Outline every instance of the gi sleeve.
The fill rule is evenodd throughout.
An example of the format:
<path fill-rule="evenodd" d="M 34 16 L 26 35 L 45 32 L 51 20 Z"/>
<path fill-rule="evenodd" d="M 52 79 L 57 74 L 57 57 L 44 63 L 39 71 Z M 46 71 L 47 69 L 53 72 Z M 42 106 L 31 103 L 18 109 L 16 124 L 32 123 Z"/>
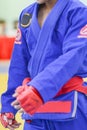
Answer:
<path fill-rule="evenodd" d="M 62 55 L 56 59 L 56 60 L 51 63 L 40 73 L 28 84 L 32 86 L 33 86 L 38 90 L 42 97 L 44 101 L 45 102 L 53 98 L 56 94 L 68 80 L 72 78 L 73 76 L 78 75 L 81 73 L 85 73 L 87 77 L 87 71 L 84 72 L 84 70 L 87 70 L 87 34 L 87 9 L 79 9 L 81 8 L 74 10 L 69 19 L 70 25 L 70 26 L 68 29 L 63 41 Z M 84 32 L 85 30 L 85 34 Z M 80 71 L 81 69 L 81 72 Z"/>
<path fill-rule="evenodd" d="M 18 86 L 22 84 L 22 82 L 25 77 L 29 77 L 29 74 L 27 69 L 29 58 L 30 60 L 30 53 L 29 55 L 27 44 L 25 39 L 25 35 L 21 26 L 20 25 L 20 18 L 19 20 L 19 26 L 17 31 L 17 35 L 15 40 L 14 45 L 13 51 L 10 64 L 9 71 L 8 85 L 6 86 L 8 86 L 6 92 L 2 94 L 1 98 L 2 108 L 1 112 L 3 113 L 4 112 L 13 112 L 15 114 L 17 112 L 11 105 L 11 104 L 14 99 L 12 96 L 15 90 Z"/>

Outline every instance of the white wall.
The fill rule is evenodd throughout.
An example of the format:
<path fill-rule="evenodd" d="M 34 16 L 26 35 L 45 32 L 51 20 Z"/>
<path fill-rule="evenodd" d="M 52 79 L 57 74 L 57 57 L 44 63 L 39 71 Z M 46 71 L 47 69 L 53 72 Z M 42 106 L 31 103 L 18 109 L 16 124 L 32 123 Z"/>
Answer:
<path fill-rule="evenodd" d="M 33 2 L 35 1 L 33 0 L 0 0 L 0 17 L 8 19 L 13 18 L 14 18 L 18 17 L 19 13 L 23 8 L 27 6 Z"/>
<path fill-rule="evenodd" d="M 6 21 L 7 25 L 7 30 L 12 28 L 13 21 L 17 19 L 18 19 L 20 13 L 22 9 L 34 2 L 36 0 L 0 0 L 0 19 L 4 19 Z"/>
<path fill-rule="evenodd" d="M 87 5 L 87 0 L 81 0 L 83 3 Z"/>

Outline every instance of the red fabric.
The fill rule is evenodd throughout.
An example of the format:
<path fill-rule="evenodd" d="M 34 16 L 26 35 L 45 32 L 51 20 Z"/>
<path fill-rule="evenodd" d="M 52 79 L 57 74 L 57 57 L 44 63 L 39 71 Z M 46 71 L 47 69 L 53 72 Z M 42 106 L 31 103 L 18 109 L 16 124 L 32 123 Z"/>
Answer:
<path fill-rule="evenodd" d="M 21 106 L 24 110 L 26 112 L 31 115 L 35 113 L 39 107 L 43 104 L 43 101 L 39 95 L 39 92 L 38 94 L 37 89 L 36 91 L 33 87 L 29 86 L 25 86 L 25 90 L 21 92 L 21 95 L 17 89 L 16 91 L 18 94 L 17 99 Z M 23 87 L 24 89 L 24 86 Z"/>
<path fill-rule="evenodd" d="M 87 95 L 87 87 L 85 86 L 83 86 L 83 79 L 81 77 L 77 76 L 72 78 L 62 87 L 62 88 L 57 94 L 55 97 L 57 97 L 63 94 L 65 94 L 74 90 L 78 91 L 79 92 L 83 93 Z M 56 101 L 52 102 L 50 101 L 46 103 L 40 107 L 37 111 L 38 112 L 44 112 L 42 113 L 51 112 L 70 112 L 71 110 L 71 102 L 69 101 L 58 101 L 54 102 Z"/>
<path fill-rule="evenodd" d="M 24 79 L 22 83 L 22 86 L 19 86 L 16 90 L 15 92 L 18 93 L 17 99 L 20 103 L 23 108 L 27 113 L 31 114 L 31 115 L 35 113 L 39 105 L 42 105 L 43 101 L 42 97 L 41 96 L 37 90 L 33 87 L 31 86 L 27 86 L 27 83 L 31 81 L 31 79 L 27 77 L 27 78 Z M 28 108 L 26 108 L 26 105 L 29 105 L 27 104 L 31 105 L 31 106 L 30 110 L 28 106 Z M 37 99 L 37 103 L 35 106 L 35 102 Z M 25 104 L 26 99 L 27 101 Z M 29 92 L 27 91 L 29 90 Z M 29 95 L 29 99 L 28 97 Z M 33 108 L 34 106 L 34 110 Z M 27 93 L 28 92 L 28 95 Z"/>
<path fill-rule="evenodd" d="M 42 113 L 46 113 L 47 111 L 49 113 L 51 112 L 52 113 L 52 112 L 64 112 L 64 113 L 69 113 L 71 111 L 71 101 L 49 101 L 47 103 L 43 104 L 40 107 L 39 106 L 37 110 L 35 109 L 35 111 L 33 113 L 35 113 L 35 112 L 38 113 L 38 112 L 41 113 L 42 112 Z M 62 94 L 64 94 L 74 90 L 81 92 L 81 93 L 87 94 L 87 87 L 83 86 L 83 79 L 81 77 L 77 76 L 72 78 L 72 79 L 69 80 L 62 88 L 62 89 L 59 91 L 55 97 L 62 95 Z M 25 87 L 24 86 L 22 91 L 25 91 L 26 90 L 26 94 L 25 94 L 26 100 L 25 100 L 25 98 L 23 98 L 22 96 L 21 97 L 22 97 L 22 103 L 26 101 L 28 97 L 26 97 L 26 94 L 28 95 L 28 94 L 31 95 L 29 93 L 27 94 L 27 90 L 28 90 L 29 86 L 25 86 Z M 32 87 L 31 87 L 31 90 L 33 90 L 34 93 L 36 94 L 37 96 L 40 97 L 41 100 L 41 97 L 37 90 Z M 30 100 L 32 100 L 33 97 L 34 97 L 35 100 L 37 100 L 37 98 L 36 97 L 34 97 L 34 94 L 33 97 L 31 96 L 31 99 Z M 26 107 L 26 111 L 29 112 L 29 110 L 28 110 L 28 106 Z M 23 107 L 24 108 L 24 106 L 26 106 L 26 105 L 23 106 L 23 104 L 22 104 Z M 30 79 L 26 80 L 27 81 Z M 20 89 L 22 89 L 21 87 Z M 31 112 L 30 114 L 32 114 Z M 21 101 L 21 100 L 20 100 Z M 25 104 L 25 103 L 24 104 Z M 28 104 L 27 104 L 28 105 Z M 30 105 L 30 104 L 29 104 Z M 32 104 L 31 104 L 32 105 Z M 56 106 L 56 107 L 55 107 Z M 25 109 L 24 109 L 25 110 Z"/>
<path fill-rule="evenodd" d="M 37 111 L 37 113 L 47 113 L 45 112 L 50 113 L 59 113 L 57 112 L 63 113 L 67 113 L 71 112 L 71 101 L 50 101 L 46 103 L 40 107 Z"/>
<path fill-rule="evenodd" d="M 29 89 L 29 86 L 23 85 L 25 86 L 19 86 L 15 91 L 17 94 L 18 92 L 18 95 L 25 91 L 28 87 Z"/>
<path fill-rule="evenodd" d="M 13 47 L 15 38 L 13 37 L 0 37 L 0 59 L 5 60 L 6 59 L 10 59 L 11 57 Z"/>
<path fill-rule="evenodd" d="M 23 80 L 22 85 L 23 86 L 19 86 L 16 90 L 15 92 L 19 94 L 20 94 L 28 88 L 30 86 L 27 86 L 27 82 L 28 83 L 32 80 L 28 77 L 27 77 Z"/>
<path fill-rule="evenodd" d="M 31 81 L 31 78 L 28 77 L 24 79 L 22 83 L 22 85 L 25 85 Z"/>
<path fill-rule="evenodd" d="M 87 87 L 85 86 L 83 86 L 83 79 L 81 77 L 77 76 L 72 78 L 62 87 L 62 88 L 57 94 L 55 97 L 57 97 L 58 96 L 72 91 L 75 90 L 79 92 L 83 93 L 87 95 Z"/>
<path fill-rule="evenodd" d="M 5 113 L 5 116 L 9 119 L 14 119 L 14 117 L 13 113 Z"/>

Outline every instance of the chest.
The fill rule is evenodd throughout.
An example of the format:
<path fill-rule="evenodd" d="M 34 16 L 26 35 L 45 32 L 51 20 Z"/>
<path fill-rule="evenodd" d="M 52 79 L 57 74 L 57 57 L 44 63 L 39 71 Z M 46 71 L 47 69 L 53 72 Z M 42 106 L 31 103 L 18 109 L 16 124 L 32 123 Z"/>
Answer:
<path fill-rule="evenodd" d="M 47 12 L 43 13 L 43 11 L 41 11 L 39 15 L 38 13 L 38 19 L 36 19 L 32 20 L 33 23 L 29 26 L 30 27 L 26 29 L 26 39 L 29 50 L 31 54 L 31 56 L 34 51 L 35 50 L 36 50 L 37 46 L 41 45 L 41 49 L 43 46 L 44 42 L 43 42 L 45 38 L 44 37 L 45 34 L 46 36 L 48 29 L 47 27 L 50 26 L 50 22 L 53 22 L 51 21 L 50 20 L 47 24 L 45 20 L 46 20 L 46 19 L 49 13 Z M 45 47 L 47 52 L 49 52 L 50 55 L 55 55 L 55 53 L 60 54 L 62 53 L 62 49 L 64 38 L 67 32 L 69 24 L 67 20 L 67 15 L 65 15 L 65 12 L 58 20 L 55 25 L 55 28 L 54 26 L 52 33 L 51 31 L 48 33 L 51 33 L 47 39 Z M 42 36 L 43 39 L 42 43 L 40 40 Z M 45 25 L 41 28 L 40 27 L 40 26 L 44 25 L 43 24 Z M 44 29 L 42 28 L 46 28 L 45 31 L 43 31 Z M 38 22 L 38 20 L 40 25 L 39 27 Z M 39 53 L 40 51 L 39 49 L 39 51 L 37 50 Z M 45 21 L 45 24 L 44 22 Z"/>
<path fill-rule="evenodd" d="M 38 13 L 37 19 L 40 26 L 41 27 L 42 27 L 44 23 L 47 18 L 47 17 L 49 14 L 51 10 L 46 10 L 42 8 L 42 9 L 39 10 Z"/>

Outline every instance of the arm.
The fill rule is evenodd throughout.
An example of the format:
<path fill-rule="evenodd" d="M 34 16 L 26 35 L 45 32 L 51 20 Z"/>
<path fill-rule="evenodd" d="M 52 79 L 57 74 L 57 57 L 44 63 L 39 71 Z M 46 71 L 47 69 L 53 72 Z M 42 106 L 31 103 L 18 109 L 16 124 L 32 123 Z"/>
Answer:
<path fill-rule="evenodd" d="M 17 86 L 21 85 L 23 80 L 25 77 L 29 77 L 29 74 L 27 68 L 28 62 L 30 57 L 27 47 L 26 40 L 25 40 L 23 32 L 20 26 L 19 24 L 19 28 L 20 32 L 18 32 L 19 40 L 18 42 L 16 38 L 16 40 L 14 44 L 13 52 L 12 54 L 11 61 L 9 69 L 8 87 L 6 92 L 2 94 L 1 100 L 2 104 L 2 108 L 1 112 L 3 113 L 4 112 L 11 112 L 15 114 L 17 111 L 11 106 L 11 102 L 15 99 L 12 96 Z M 8 106 L 8 110 L 7 108 Z"/>
<path fill-rule="evenodd" d="M 78 75 L 83 76 L 81 77 L 87 76 L 87 57 L 87 37 L 78 37 L 81 35 L 81 31 L 84 26 L 86 26 L 87 22 L 87 18 L 86 20 L 87 14 L 87 9 L 79 9 L 75 11 L 74 12 L 72 18 L 70 16 L 69 22 L 71 22 L 71 24 L 65 36 L 63 43 L 63 54 L 50 64 L 40 73 L 28 84 L 32 86 L 33 86 L 38 90 L 45 102 L 54 97 L 56 94 L 68 80 L 72 78 L 73 76 Z"/>
<path fill-rule="evenodd" d="M 15 119 L 15 115 L 17 111 L 17 110 L 12 107 L 11 104 L 15 99 L 16 98 L 12 96 L 15 91 L 15 90 L 17 87 L 17 86 L 21 85 L 23 80 L 24 80 L 25 77 L 29 77 L 29 73 L 27 69 L 28 63 L 30 58 L 30 54 L 29 54 L 27 45 L 25 37 L 25 32 L 23 32 L 27 29 L 23 29 L 20 25 L 21 19 L 23 15 L 23 13 L 27 11 L 27 10 L 31 10 L 32 7 L 26 7 L 28 8 L 24 9 L 20 16 L 19 21 L 19 26 L 17 31 L 17 35 L 14 43 L 13 53 L 12 54 L 11 61 L 9 69 L 9 74 L 8 83 L 7 87 L 8 85 L 6 92 L 3 93 L 1 97 L 2 109 L 1 107 L 0 121 L 4 127 L 11 129 L 14 129 L 19 128 L 20 124 L 21 123 L 18 123 Z"/>

